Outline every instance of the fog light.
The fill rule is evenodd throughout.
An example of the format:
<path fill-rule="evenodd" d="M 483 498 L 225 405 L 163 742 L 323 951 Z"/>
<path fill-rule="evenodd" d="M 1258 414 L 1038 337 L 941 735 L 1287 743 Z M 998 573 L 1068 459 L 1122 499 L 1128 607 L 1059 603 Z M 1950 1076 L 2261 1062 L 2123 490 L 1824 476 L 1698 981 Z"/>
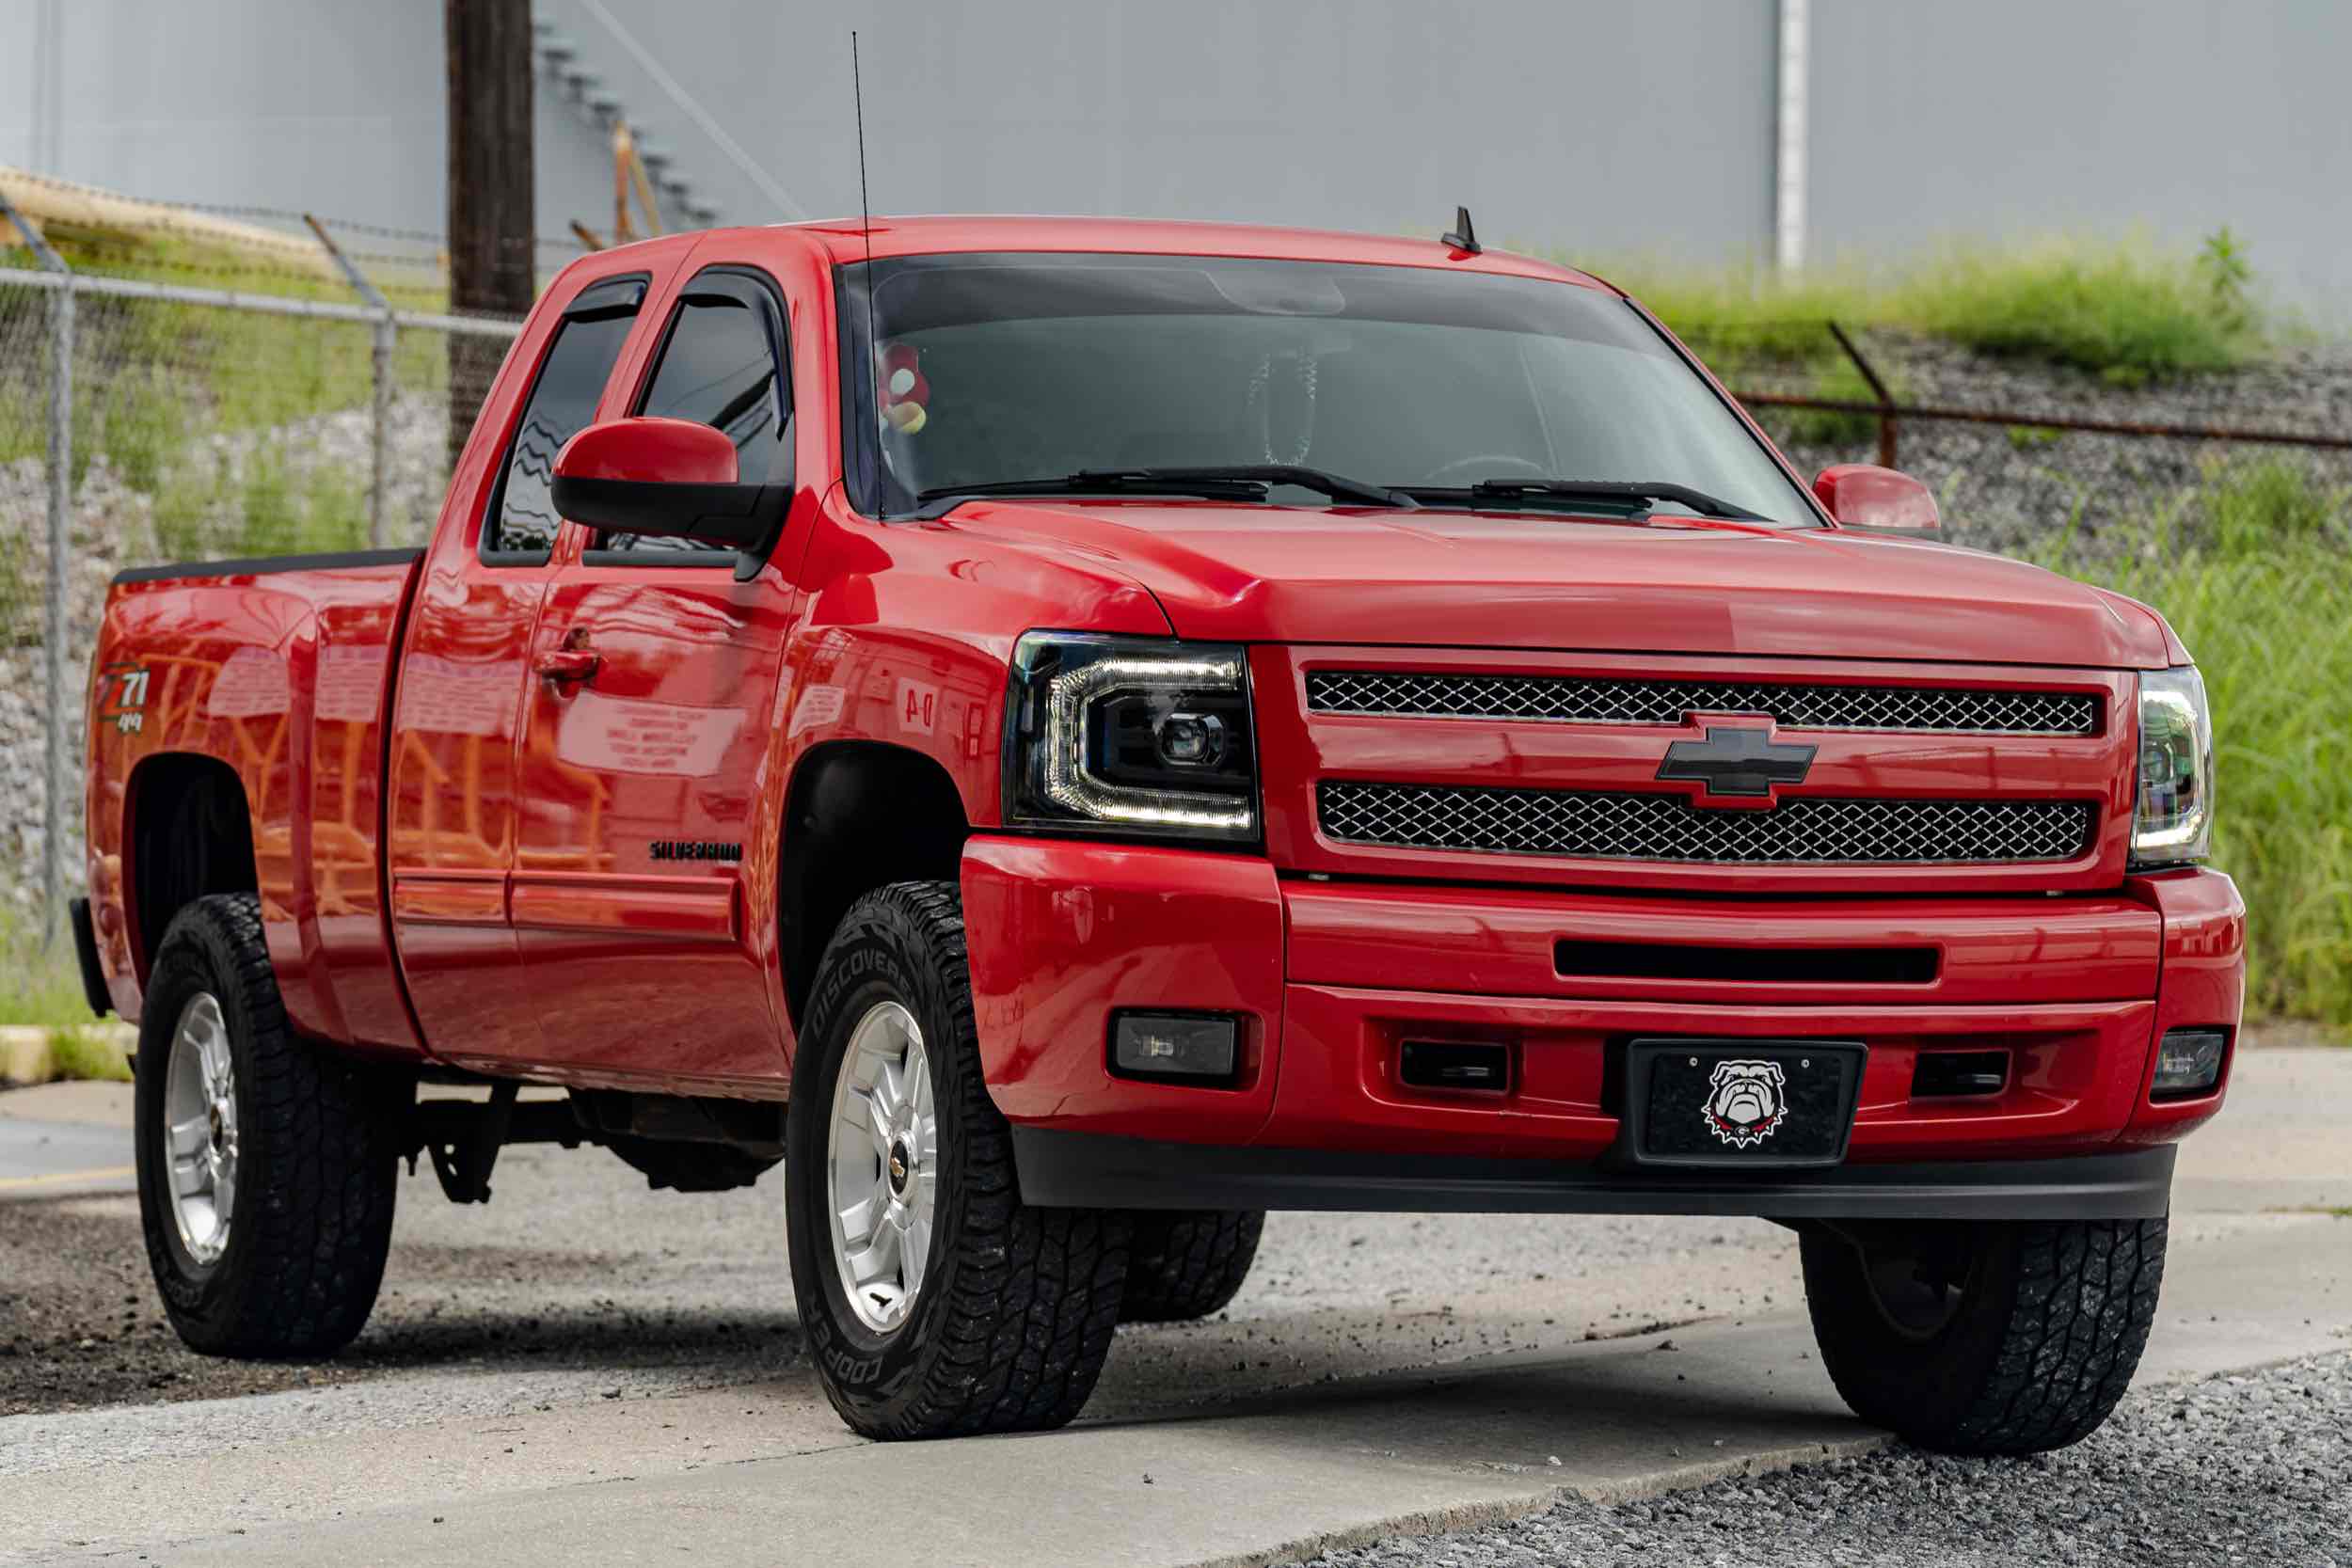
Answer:
<path fill-rule="evenodd" d="M 2219 1078 L 2228 1041 L 2227 1031 L 2207 1029 L 2179 1029 L 2167 1032 L 2159 1043 L 2159 1055 L 2152 1090 L 2154 1099 L 2172 1099 L 2192 1097 L 2211 1091 Z"/>
<path fill-rule="evenodd" d="M 1115 1073 L 1125 1077 L 1202 1083 L 1232 1080 L 1237 1069 L 1240 1021 L 1232 1015 L 1200 1013 L 1123 1012 L 1113 1016 L 1110 1063 Z"/>

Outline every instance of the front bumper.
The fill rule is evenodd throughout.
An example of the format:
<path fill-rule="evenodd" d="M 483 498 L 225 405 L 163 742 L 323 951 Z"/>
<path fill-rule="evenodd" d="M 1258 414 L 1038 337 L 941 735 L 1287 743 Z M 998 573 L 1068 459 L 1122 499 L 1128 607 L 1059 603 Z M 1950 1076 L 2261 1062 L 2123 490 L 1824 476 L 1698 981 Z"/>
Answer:
<path fill-rule="evenodd" d="M 2148 1094 L 2157 1037 L 2169 1027 L 2236 1027 L 2242 992 L 2243 906 L 2227 877 L 2201 870 L 2131 879 L 2115 893 L 2061 896 L 1731 899 L 1286 879 L 1263 859 L 1178 849 L 983 836 L 967 845 L 962 879 L 983 1071 L 992 1097 L 1015 1126 L 1023 1190 L 1032 1202 L 1140 1207 L 1344 1207 L 1844 1213 L 2160 1213 L 2170 1158 L 2117 1158 L 2169 1144 L 2218 1109 L 2226 1081 L 2192 1101 L 2155 1101 Z M 1613 1062 L 1634 1037 L 1860 1039 L 1870 1048 L 1845 1164 L 1806 1174 L 1628 1173 L 1606 1160 L 1620 1131 Z M 1557 941 L 1850 950 L 1879 944 L 1934 947 L 1935 976 L 1917 985 L 1566 976 L 1554 969 Z M 1220 1088 L 1136 1082 L 1112 1075 L 1105 1048 L 1110 1013 L 1124 1006 L 1232 1011 L 1247 1021 L 1237 1081 Z M 1502 1041 L 1516 1064 L 1509 1092 L 1470 1094 L 1408 1088 L 1394 1069 L 1405 1038 Z M 1923 1051 L 2000 1051 L 2010 1066 L 2000 1093 L 1963 1099 L 1915 1099 L 1912 1073 Z"/>
<path fill-rule="evenodd" d="M 1015 1126 L 1014 1149 L 1025 1201 L 1036 1206 L 1168 1209 L 1748 1215 L 1778 1219 L 1961 1219 L 2157 1218 L 2166 1215 L 2176 1148 L 2169 1144 L 2070 1158 L 1859 1165 L 1756 1173 L 1631 1171 L 1526 1159 L 1371 1154 L 1343 1150 L 1211 1147 Z"/>

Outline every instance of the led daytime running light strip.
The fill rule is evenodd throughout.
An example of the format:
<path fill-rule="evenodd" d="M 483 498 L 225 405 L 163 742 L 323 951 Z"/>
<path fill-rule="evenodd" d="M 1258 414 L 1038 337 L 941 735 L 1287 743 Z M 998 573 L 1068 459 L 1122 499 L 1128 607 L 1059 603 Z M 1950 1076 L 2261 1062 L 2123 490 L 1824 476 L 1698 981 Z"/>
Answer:
<path fill-rule="evenodd" d="M 1112 691 L 1177 692 L 1206 688 L 1239 690 L 1242 680 L 1241 663 L 1234 658 L 1195 659 L 1112 657 L 1054 677 L 1048 685 L 1041 794 L 1059 806 L 1098 820 L 1244 834 L 1254 828 L 1254 807 L 1248 797 L 1213 793 L 1194 795 L 1116 784 L 1098 777 L 1086 767 L 1086 715 L 1090 703 Z"/>

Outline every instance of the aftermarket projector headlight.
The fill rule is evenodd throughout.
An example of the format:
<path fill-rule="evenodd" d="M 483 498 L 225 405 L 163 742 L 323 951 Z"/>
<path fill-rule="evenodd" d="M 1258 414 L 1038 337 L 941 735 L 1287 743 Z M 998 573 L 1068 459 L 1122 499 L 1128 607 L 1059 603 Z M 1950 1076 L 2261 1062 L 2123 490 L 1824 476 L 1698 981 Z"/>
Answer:
<path fill-rule="evenodd" d="M 1012 664 L 1005 740 L 1005 799 L 1008 823 L 1069 831 L 1255 844 L 1261 833 L 1247 656 L 1240 646 L 1068 633 L 1034 632 L 1019 641 Z"/>
<path fill-rule="evenodd" d="M 2138 707 L 2138 774 L 2131 858 L 2135 867 L 2158 867 L 2199 863 L 2209 855 L 2213 829 L 2214 752 L 2212 730 L 2203 682 L 2194 666 L 2143 673 L 2140 678 Z"/>

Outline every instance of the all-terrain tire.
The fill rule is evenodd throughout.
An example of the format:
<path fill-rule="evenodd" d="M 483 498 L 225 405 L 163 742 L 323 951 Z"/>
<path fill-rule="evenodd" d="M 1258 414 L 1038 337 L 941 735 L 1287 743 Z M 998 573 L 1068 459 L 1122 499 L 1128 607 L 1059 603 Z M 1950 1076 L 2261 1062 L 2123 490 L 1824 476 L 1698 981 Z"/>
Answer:
<path fill-rule="evenodd" d="M 1137 1212 L 1134 1217 L 1120 1321 L 1128 1323 L 1176 1322 L 1204 1318 L 1225 1307 L 1245 1282 L 1261 1241 L 1265 1216 L 1263 1211 Z"/>
<path fill-rule="evenodd" d="M 228 1356 L 308 1358 L 331 1354 L 359 1333 L 376 1299 L 389 1249 L 397 1181 L 394 1121 L 413 1085 L 313 1045 L 293 1034 L 264 944 L 258 900 L 251 893 L 199 897 L 178 912 L 158 947 L 143 1005 L 135 1098 L 135 1159 L 146 1251 L 168 1316 L 183 1339 L 197 1352 Z M 219 1254 L 200 1263 L 183 1241 L 170 1199 L 165 1084 L 183 1011 L 201 992 L 215 999 L 227 1037 L 237 1138 L 235 1188 Z"/>
<path fill-rule="evenodd" d="M 1859 1417 L 1925 1449 L 1967 1455 L 2020 1455 L 2066 1447 L 2096 1431 L 2129 1386 L 2154 1318 L 2167 1244 L 2165 1219 L 2047 1222 L 1995 1222 L 1807 1231 L 1801 1243 L 1808 1306 L 1822 1359 L 1842 1397 Z M 1924 1239 L 1937 1278 L 1950 1281 L 1942 1322 L 1906 1321 L 1880 1282 L 1912 1265 Z"/>
<path fill-rule="evenodd" d="M 1113 1211 L 1028 1208 L 1018 1196 L 1009 1130 L 982 1082 L 960 898 L 952 882 L 901 882 L 865 895 L 844 916 L 818 968 L 795 1065 L 787 1132 L 786 1195 L 789 1259 L 800 1316 L 821 1386 L 848 1425 L 869 1438 L 900 1439 L 1049 1429 L 1067 1423 L 1087 1402 L 1109 1352 L 1126 1278 L 1128 1217 Z M 936 1191 L 925 1276 L 903 1321 L 883 1332 L 870 1328 L 850 1305 L 833 1249 L 829 1143 L 836 1082 L 855 1030 L 872 1009 L 889 1002 L 904 1007 L 919 1027 L 938 1117 Z"/>

